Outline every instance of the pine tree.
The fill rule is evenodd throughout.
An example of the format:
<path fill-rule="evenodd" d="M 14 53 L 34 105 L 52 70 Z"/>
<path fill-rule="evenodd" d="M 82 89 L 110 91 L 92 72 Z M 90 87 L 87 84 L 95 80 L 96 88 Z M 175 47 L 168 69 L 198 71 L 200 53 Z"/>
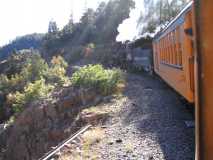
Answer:
<path fill-rule="evenodd" d="M 73 14 L 71 14 L 70 17 L 69 22 L 64 26 L 63 31 L 62 29 L 63 34 L 71 34 L 73 31 L 74 23 Z"/>
<path fill-rule="evenodd" d="M 49 22 L 48 31 L 48 33 L 54 33 L 58 32 L 58 28 L 56 22 L 52 20 Z"/>
<path fill-rule="evenodd" d="M 168 24 L 168 22 L 172 20 L 181 10 L 186 5 L 189 0 L 144 0 L 145 7 L 145 11 L 141 16 L 138 21 L 138 26 L 141 27 L 141 34 L 145 33 L 146 32 L 154 32 L 157 26 L 160 26 Z"/>

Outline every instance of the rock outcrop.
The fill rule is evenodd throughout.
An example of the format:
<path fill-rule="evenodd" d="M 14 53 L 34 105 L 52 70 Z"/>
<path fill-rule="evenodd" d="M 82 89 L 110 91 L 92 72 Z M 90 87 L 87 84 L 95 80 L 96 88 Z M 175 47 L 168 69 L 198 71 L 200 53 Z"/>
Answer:
<path fill-rule="evenodd" d="M 4 150 L 3 157 L 4 160 L 35 160 L 39 158 L 60 142 L 65 139 L 78 129 L 76 126 L 80 127 L 86 123 L 85 121 L 77 120 L 78 115 L 80 111 L 88 106 L 95 101 L 97 104 L 97 99 L 100 100 L 100 96 L 95 90 L 91 89 L 77 89 L 70 87 L 58 91 L 53 93 L 53 99 L 46 101 L 34 103 L 27 107 L 17 118 L 15 122 L 7 131 L 6 145 L 0 150 Z"/>

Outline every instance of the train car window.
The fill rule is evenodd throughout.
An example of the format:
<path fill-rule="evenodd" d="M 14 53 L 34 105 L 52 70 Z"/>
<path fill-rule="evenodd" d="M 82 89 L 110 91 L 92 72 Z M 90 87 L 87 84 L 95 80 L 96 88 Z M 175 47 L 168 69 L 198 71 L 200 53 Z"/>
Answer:
<path fill-rule="evenodd" d="M 166 57 L 166 40 L 164 36 L 164 49 L 163 58 L 162 62 L 165 63 Z"/>
<path fill-rule="evenodd" d="M 164 48 L 164 43 L 162 38 L 161 40 L 162 52 L 161 62 L 163 60 Z"/>
<path fill-rule="evenodd" d="M 181 31 L 181 27 L 178 27 L 178 45 L 179 57 L 179 61 L 181 67 L 182 65 L 182 49 L 181 38 L 182 40 Z"/>
<path fill-rule="evenodd" d="M 168 62 L 166 63 L 170 64 L 171 62 L 171 46 L 170 33 L 168 33 Z"/>
<path fill-rule="evenodd" d="M 167 64 L 170 64 L 170 37 L 168 33 L 167 36 Z"/>
<path fill-rule="evenodd" d="M 172 44 L 173 46 L 172 39 L 172 33 L 171 31 L 169 36 L 170 38 L 170 63 L 168 64 L 173 64 L 173 53 Z"/>
<path fill-rule="evenodd" d="M 166 35 L 167 43 L 167 48 L 166 59 L 166 63 L 169 63 L 169 41 L 168 37 L 169 39 L 168 35 Z"/>
<path fill-rule="evenodd" d="M 175 41 L 174 37 L 175 39 L 174 35 L 174 31 L 171 32 L 172 38 L 171 36 L 172 40 L 171 43 L 172 41 L 172 64 L 175 65 L 176 65 L 176 61 L 175 52 L 175 47 L 174 49 L 175 45 Z"/>
<path fill-rule="evenodd" d="M 163 37 L 162 42 L 163 40 L 163 53 L 162 62 L 164 62 L 165 58 L 165 39 Z"/>
<path fill-rule="evenodd" d="M 160 50 L 159 48 L 160 52 L 160 61 L 162 57 L 162 45 L 160 40 L 159 42 L 159 46 Z"/>
<path fill-rule="evenodd" d="M 163 63 L 165 63 L 166 62 L 166 58 L 167 48 L 166 38 L 164 36 L 164 56 Z"/>
<path fill-rule="evenodd" d="M 178 56 L 178 33 L 176 28 L 175 31 L 175 46 L 176 60 L 176 65 L 179 66 L 180 64 Z"/>
<path fill-rule="evenodd" d="M 171 33 L 170 31 L 169 36 L 169 54 L 170 58 L 169 56 L 170 60 L 169 58 L 169 64 L 172 64 L 172 41 L 171 37 L 172 39 Z"/>
<path fill-rule="evenodd" d="M 161 39 L 161 46 L 162 48 L 161 59 L 160 59 L 162 62 L 164 49 L 163 44 L 163 39 Z"/>
<path fill-rule="evenodd" d="M 172 59 L 171 64 L 174 65 L 174 56 L 173 43 L 174 45 L 173 38 L 173 32 L 171 32 L 171 61 Z"/>
<path fill-rule="evenodd" d="M 159 43 L 157 41 L 156 46 L 156 63 L 158 61 L 157 56 L 158 58 L 158 54 L 160 54 L 159 49 Z"/>
<path fill-rule="evenodd" d="M 166 48 L 167 52 L 166 53 L 166 58 L 165 61 L 166 59 L 165 63 L 169 63 L 169 44 L 168 35 L 166 35 L 166 39 L 167 43 Z"/>
<path fill-rule="evenodd" d="M 163 39 L 161 40 L 162 52 L 162 60 L 163 58 L 164 48 L 163 43 Z"/>
<path fill-rule="evenodd" d="M 175 40 L 174 31 L 172 31 L 172 49 L 173 53 L 172 51 L 173 55 L 173 64 L 176 65 L 176 59 L 175 46 Z"/>
<path fill-rule="evenodd" d="M 162 56 L 160 62 L 162 62 L 164 58 L 164 43 L 162 39 Z"/>

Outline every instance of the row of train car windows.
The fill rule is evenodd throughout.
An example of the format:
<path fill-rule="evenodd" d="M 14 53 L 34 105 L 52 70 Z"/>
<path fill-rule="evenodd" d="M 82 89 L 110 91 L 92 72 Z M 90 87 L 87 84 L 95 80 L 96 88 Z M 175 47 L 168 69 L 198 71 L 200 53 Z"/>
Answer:
<path fill-rule="evenodd" d="M 160 39 L 157 45 L 157 49 L 159 54 L 160 54 L 160 61 L 161 63 L 171 65 L 175 67 L 181 68 L 182 66 L 182 53 L 181 42 L 180 31 L 180 27 L 178 27 L 178 28 L 171 32 L 167 34 L 167 35 Z"/>

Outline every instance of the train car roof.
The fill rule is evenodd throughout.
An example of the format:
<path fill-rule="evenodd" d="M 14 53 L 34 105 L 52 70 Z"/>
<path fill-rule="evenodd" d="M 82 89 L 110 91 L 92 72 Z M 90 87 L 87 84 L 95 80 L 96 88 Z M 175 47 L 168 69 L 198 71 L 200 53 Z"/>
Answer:
<path fill-rule="evenodd" d="M 184 23 L 184 18 L 186 13 L 190 10 L 191 10 L 193 2 L 192 0 L 191 2 L 189 2 L 179 14 L 166 26 L 163 30 L 156 34 L 155 38 L 154 36 L 154 41 L 156 41 L 160 39 L 165 35 L 175 29 L 177 25 L 180 25 Z"/>

